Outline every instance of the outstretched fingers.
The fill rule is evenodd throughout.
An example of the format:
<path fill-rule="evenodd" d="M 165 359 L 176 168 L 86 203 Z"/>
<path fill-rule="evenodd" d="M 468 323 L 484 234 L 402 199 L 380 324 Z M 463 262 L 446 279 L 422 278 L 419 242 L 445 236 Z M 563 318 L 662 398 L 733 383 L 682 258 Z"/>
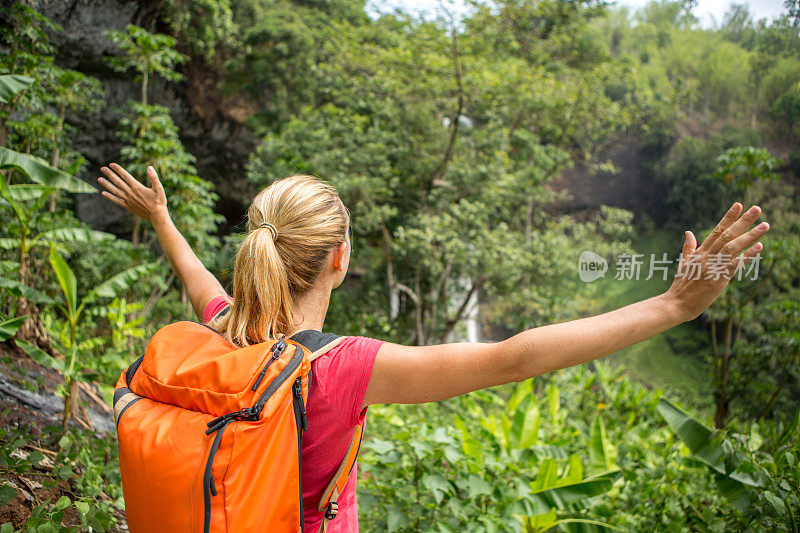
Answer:
<path fill-rule="evenodd" d="M 104 187 L 111 194 L 121 198 L 125 197 L 126 193 L 111 182 L 103 177 L 98 177 L 98 183 Z"/>
<path fill-rule="evenodd" d="M 734 274 L 743 268 L 747 264 L 755 259 L 760 253 L 763 249 L 763 243 L 757 242 L 751 246 L 744 252 L 737 257 L 734 272 Z"/>
<path fill-rule="evenodd" d="M 130 186 L 118 175 L 115 171 L 108 167 L 101 167 L 101 171 L 106 177 L 108 181 L 114 185 L 121 191 L 127 194 L 131 192 Z"/>
<path fill-rule="evenodd" d="M 753 206 L 722 233 L 709 249 L 709 253 L 719 253 L 727 245 L 744 234 L 747 230 L 757 219 L 761 213 L 761 208 L 757 206 Z"/>
<path fill-rule="evenodd" d="M 120 165 L 116 163 L 110 163 L 109 165 L 124 181 L 131 189 L 142 184 L 135 178 L 126 170 Z"/>
<path fill-rule="evenodd" d="M 744 250 L 752 245 L 765 234 L 769 231 L 770 227 L 769 222 L 762 222 L 762 223 L 743 234 L 731 240 L 721 247 L 720 252 L 725 255 L 736 256 Z"/>
<path fill-rule="evenodd" d="M 707 251 L 717 242 L 722 235 L 737 219 L 743 207 L 741 203 L 736 202 L 729 209 L 720 221 L 701 245 L 698 251 Z"/>
<path fill-rule="evenodd" d="M 127 209 L 126 203 L 124 199 L 116 196 L 106 191 L 102 191 L 101 193 L 103 197 L 107 199 L 113 203 L 125 209 Z"/>

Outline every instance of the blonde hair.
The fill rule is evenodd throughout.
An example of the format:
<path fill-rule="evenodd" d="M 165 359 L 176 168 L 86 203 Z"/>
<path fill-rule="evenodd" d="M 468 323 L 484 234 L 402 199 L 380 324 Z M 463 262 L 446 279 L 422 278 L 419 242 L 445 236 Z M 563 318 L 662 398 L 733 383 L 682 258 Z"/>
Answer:
<path fill-rule="evenodd" d="M 275 182 L 260 192 L 254 199 L 248 211 L 248 233 L 236 254 L 233 278 L 233 302 L 229 312 L 213 321 L 211 325 L 236 345 L 246 346 L 289 334 L 299 321 L 294 312 L 294 300 L 309 289 L 323 269 L 331 251 L 345 240 L 349 225 L 349 216 L 334 187 L 312 176 L 294 175 Z"/>

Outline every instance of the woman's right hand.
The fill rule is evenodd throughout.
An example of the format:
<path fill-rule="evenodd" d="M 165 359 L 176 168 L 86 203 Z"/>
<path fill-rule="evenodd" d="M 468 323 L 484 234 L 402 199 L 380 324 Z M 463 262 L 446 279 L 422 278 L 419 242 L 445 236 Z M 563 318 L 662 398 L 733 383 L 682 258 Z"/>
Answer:
<path fill-rule="evenodd" d="M 107 167 L 102 167 L 101 171 L 107 179 L 101 177 L 97 180 L 106 190 L 101 192 L 105 198 L 135 215 L 145 219 L 152 223 L 159 217 L 168 216 L 167 201 L 165 193 L 155 170 L 152 166 L 147 166 L 147 173 L 152 186 L 148 188 L 136 179 L 122 167 L 114 162 Z"/>

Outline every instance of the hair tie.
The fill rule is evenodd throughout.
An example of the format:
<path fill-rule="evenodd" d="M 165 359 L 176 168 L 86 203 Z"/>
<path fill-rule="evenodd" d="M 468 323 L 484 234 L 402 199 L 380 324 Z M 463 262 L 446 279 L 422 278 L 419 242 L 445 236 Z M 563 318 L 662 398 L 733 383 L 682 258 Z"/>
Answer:
<path fill-rule="evenodd" d="M 263 228 L 268 228 L 272 234 L 273 238 L 273 240 L 277 240 L 278 236 L 278 232 L 275 226 L 270 223 L 266 222 L 261 222 L 263 223 L 259 224 L 258 229 Z"/>

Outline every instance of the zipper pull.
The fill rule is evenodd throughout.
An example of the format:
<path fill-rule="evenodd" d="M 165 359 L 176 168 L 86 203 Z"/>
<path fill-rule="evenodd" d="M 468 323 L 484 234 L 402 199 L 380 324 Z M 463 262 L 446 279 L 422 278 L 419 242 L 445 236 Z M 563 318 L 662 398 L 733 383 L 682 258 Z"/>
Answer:
<path fill-rule="evenodd" d="M 207 425 L 208 429 L 206 430 L 206 434 L 210 435 L 216 431 L 230 418 L 231 418 L 230 413 L 228 413 L 210 421 Z"/>
<path fill-rule="evenodd" d="M 258 387 L 264 378 L 268 369 L 272 362 L 280 358 L 280 357 L 287 347 L 286 343 L 282 337 L 273 346 L 271 352 L 271 359 L 269 359 L 259 374 L 251 389 L 252 391 L 256 391 Z"/>
<path fill-rule="evenodd" d="M 307 415 L 303 399 L 302 389 L 301 382 L 301 378 L 298 378 L 294 384 L 294 391 L 295 395 L 299 401 L 301 421 L 302 426 L 301 426 L 304 431 L 308 431 Z"/>
<path fill-rule="evenodd" d="M 282 355 L 286 348 L 287 344 L 283 338 L 280 338 L 274 345 L 272 349 L 272 355 L 273 359 L 278 359 Z"/>

